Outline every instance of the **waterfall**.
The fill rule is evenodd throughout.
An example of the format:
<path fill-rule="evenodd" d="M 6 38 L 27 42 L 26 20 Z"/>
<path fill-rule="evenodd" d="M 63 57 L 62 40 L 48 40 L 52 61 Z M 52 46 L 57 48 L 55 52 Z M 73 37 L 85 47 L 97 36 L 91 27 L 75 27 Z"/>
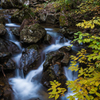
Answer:
<path fill-rule="evenodd" d="M 53 99 L 48 99 L 48 93 L 45 92 L 44 89 L 43 85 L 39 82 L 37 77 L 40 77 L 41 78 L 42 73 L 41 73 L 43 69 L 43 65 L 45 61 L 45 60 L 43 61 L 42 59 L 42 62 L 40 66 L 36 69 L 31 71 L 27 74 L 25 78 L 24 77 L 23 71 L 22 69 L 18 69 L 17 67 L 16 72 L 16 77 L 12 78 L 9 79 L 9 84 L 11 85 L 14 92 L 14 100 L 28 100 L 32 98 L 41 98 L 41 100 L 55 100 Z M 62 40 L 61 36 L 51 28 L 45 28 L 47 32 L 47 34 L 52 35 L 50 36 L 54 38 L 54 39 L 53 43 L 49 46 L 45 48 L 44 47 L 43 53 L 44 55 L 48 53 L 48 52 L 55 51 L 64 46 L 70 46 L 70 41 L 66 41 L 66 39 L 63 39 L 63 41 L 60 41 L 61 38 Z M 66 77 L 70 80 L 74 80 L 77 77 L 76 73 L 72 73 L 74 72 L 70 73 L 67 68 L 66 66 L 65 69 L 64 67 Z M 19 62 L 21 55 L 21 53 L 19 54 L 12 59 L 15 59 L 17 63 L 18 62 Z M 68 93 L 71 94 L 72 94 L 72 91 L 71 93 L 69 89 Z M 61 98 L 61 100 L 66 100 L 65 98 Z M 73 79 L 73 75 L 76 75 L 74 78 Z M 67 75 L 67 72 L 71 74 Z M 41 56 L 43 56 L 42 54 Z"/>
<path fill-rule="evenodd" d="M 31 82 L 32 78 L 38 74 L 43 70 L 43 67 L 44 61 L 39 67 L 38 69 L 28 72 L 30 73 L 26 76 L 26 80 L 29 82 Z"/>
<path fill-rule="evenodd" d="M 14 24 L 16 23 L 11 23 L 11 18 L 10 20 L 11 16 L 7 15 L 4 16 L 6 16 L 6 20 L 8 20 L 8 23 L 5 24 L 7 32 L 6 39 L 7 40 L 13 43 L 20 49 L 20 53 L 15 54 L 17 55 L 12 55 L 11 59 L 15 62 L 16 62 L 16 67 L 17 67 L 15 71 L 15 77 L 20 77 L 20 75 L 23 79 L 24 77 L 23 70 L 18 68 L 19 66 L 20 68 L 20 59 L 22 55 L 22 48 L 20 43 L 12 33 L 11 28 L 13 28 L 17 27 L 17 28 L 21 26 L 19 25 Z"/>

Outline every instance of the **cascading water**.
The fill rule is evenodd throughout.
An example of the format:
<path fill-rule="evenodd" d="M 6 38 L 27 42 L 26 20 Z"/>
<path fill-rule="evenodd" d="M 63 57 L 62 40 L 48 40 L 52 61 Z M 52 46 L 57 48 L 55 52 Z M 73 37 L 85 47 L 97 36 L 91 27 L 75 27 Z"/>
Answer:
<path fill-rule="evenodd" d="M 48 99 L 48 92 L 47 94 L 44 90 L 44 88 L 38 79 L 41 78 L 40 76 L 42 75 L 43 65 L 44 61 L 42 61 L 42 63 L 39 67 L 38 69 L 30 71 L 28 75 L 24 78 L 23 69 L 19 70 L 20 64 L 19 66 L 21 55 L 22 57 L 22 53 L 20 52 L 20 53 L 13 56 L 12 58 L 16 63 L 17 68 L 16 69 L 15 78 L 10 78 L 9 80 L 9 84 L 11 85 L 14 92 L 14 96 L 13 100 L 28 100 L 32 98 L 41 98 L 43 100 L 55 100 L 53 99 Z M 67 41 L 66 40 L 63 36 L 63 39 L 62 36 L 51 28 L 45 28 L 45 29 L 47 32 L 47 34 L 51 35 L 52 39 L 52 44 L 44 49 L 43 51 L 45 54 L 52 51 L 55 51 L 64 46 L 68 46 L 70 45 L 70 41 L 65 42 Z M 7 30 L 8 36 L 7 38 L 6 36 L 6 39 L 12 42 L 18 46 L 20 50 L 21 51 L 22 51 L 22 48 L 20 44 L 12 33 L 11 28 L 17 27 L 17 28 L 21 26 L 19 25 L 17 25 L 13 23 L 11 23 L 10 16 L 9 16 L 7 17 L 6 17 L 9 23 L 6 23 L 5 25 Z M 74 76 L 73 78 L 73 72 L 69 72 L 67 68 L 66 67 L 64 68 L 66 77 L 70 80 L 74 80 L 77 76 L 75 72 L 74 75 L 76 75 L 76 77 Z M 65 98 L 61 98 L 61 100 L 65 100 Z M 38 76 L 39 78 L 37 78 Z"/>
<path fill-rule="evenodd" d="M 20 44 L 20 43 L 12 33 L 11 28 L 18 28 L 21 26 L 14 23 L 11 23 L 11 19 L 10 21 L 11 16 L 9 15 L 4 15 L 6 16 L 6 20 L 9 22 L 5 24 L 7 31 L 6 40 L 7 40 L 13 43 L 19 48 L 20 52 L 11 56 L 13 57 L 11 59 L 16 62 L 16 66 L 15 76 L 18 77 L 21 75 L 23 77 L 24 77 L 23 72 L 23 70 L 20 70 L 19 72 L 19 68 L 16 68 L 21 66 L 20 65 L 20 59 L 22 55 L 22 48 Z"/>

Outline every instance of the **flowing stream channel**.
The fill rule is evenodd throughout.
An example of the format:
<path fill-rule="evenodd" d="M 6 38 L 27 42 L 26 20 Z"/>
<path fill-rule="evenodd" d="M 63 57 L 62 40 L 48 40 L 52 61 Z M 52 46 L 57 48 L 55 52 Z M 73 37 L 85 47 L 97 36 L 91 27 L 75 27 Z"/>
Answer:
<path fill-rule="evenodd" d="M 8 34 L 7 35 L 6 39 L 12 42 L 17 45 L 20 50 L 20 53 L 17 54 L 12 56 L 12 58 L 16 63 L 17 69 L 16 67 L 16 72 L 15 77 L 9 79 L 9 84 L 11 85 L 14 92 L 12 98 L 12 100 L 36 100 L 31 98 L 41 98 L 38 100 L 55 100 L 53 99 L 48 99 L 48 95 L 49 96 L 45 88 L 41 83 L 40 81 L 42 73 L 43 67 L 43 63 L 45 62 L 45 58 L 43 59 L 41 59 L 41 65 L 36 69 L 31 71 L 25 76 L 24 77 L 23 69 L 19 70 L 20 64 L 20 59 L 22 55 L 23 48 L 21 47 L 20 43 L 15 37 L 12 33 L 11 28 L 19 28 L 20 26 L 21 25 L 17 25 L 13 23 L 11 23 L 10 16 L 8 16 L 8 22 L 10 22 L 5 24 L 7 31 Z M 55 51 L 64 46 L 69 46 L 70 44 L 70 40 L 67 40 L 58 33 L 54 30 L 56 29 L 50 28 L 45 28 L 45 29 L 47 33 L 47 34 L 51 35 L 52 39 L 52 44 L 44 48 L 43 53 L 46 54 L 52 51 Z M 72 71 L 68 70 L 68 67 L 65 66 L 64 69 L 65 73 L 65 77 L 66 76 L 68 80 L 75 80 L 77 77 L 78 72 L 70 72 Z M 68 95 L 73 95 L 73 94 L 70 90 L 69 88 L 68 91 L 65 95 L 65 97 L 60 97 L 60 99 L 58 100 L 68 100 L 66 99 Z M 73 46 L 73 50 L 75 49 Z"/>

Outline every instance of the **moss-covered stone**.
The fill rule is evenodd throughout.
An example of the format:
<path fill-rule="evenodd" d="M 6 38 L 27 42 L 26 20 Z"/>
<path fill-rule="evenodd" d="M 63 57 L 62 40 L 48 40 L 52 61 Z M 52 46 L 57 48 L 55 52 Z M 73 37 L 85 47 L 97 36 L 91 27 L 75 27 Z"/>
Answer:
<path fill-rule="evenodd" d="M 7 31 L 4 25 L 2 24 L 0 24 L 0 35 L 5 35 Z"/>
<path fill-rule="evenodd" d="M 34 44 L 27 47 L 29 48 L 26 49 L 32 49 L 32 48 L 36 50 L 40 49 L 39 48 L 38 45 Z"/>
<path fill-rule="evenodd" d="M 12 15 L 11 20 L 18 23 L 23 23 L 21 22 L 25 19 L 29 19 L 30 17 L 34 18 L 34 13 L 29 7 L 25 7 L 21 10 L 18 10 Z"/>
<path fill-rule="evenodd" d="M 33 25 L 29 25 L 31 26 L 25 25 L 24 28 L 21 30 L 20 35 L 20 40 L 26 43 L 36 43 L 41 40 L 41 39 L 45 37 L 46 33 L 45 29 L 40 25 L 39 24 L 35 24 Z"/>
<path fill-rule="evenodd" d="M 65 26 L 66 22 L 66 17 L 62 15 L 60 15 L 59 20 L 60 26 Z"/>

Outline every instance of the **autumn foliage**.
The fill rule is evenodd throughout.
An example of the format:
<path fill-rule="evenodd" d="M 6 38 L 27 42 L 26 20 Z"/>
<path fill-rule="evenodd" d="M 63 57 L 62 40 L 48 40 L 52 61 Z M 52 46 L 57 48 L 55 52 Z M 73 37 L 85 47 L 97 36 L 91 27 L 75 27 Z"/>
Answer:
<path fill-rule="evenodd" d="M 67 81 L 66 83 L 71 90 L 75 93 L 73 96 L 68 96 L 69 100 L 75 100 L 75 98 L 78 98 L 78 100 L 100 100 L 100 33 L 96 34 L 92 34 L 88 32 L 83 32 L 79 31 L 75 33 L 74 34 L 74 38 L 73 42 L 77 42 L 79 45 L 84 44 L 86 44 L 87 45 L 87 49 L 86 49 L 82 48 L 81 51 L 77 51 L 79 52 L 75 55 L 71 55 L 71 67 L 68 68 L 73 71 L 78 71 L 78 79 L 77 79 L 73 81 Z M 81 14 L 86 13 L 90 11 L 93 11 L 99 13 L 100 9 L 99 10 L 100 2 L 99 0 L 88 0 L 83 2 L 78 6 L 79 10 L 75 11 L 76 14 Z M 76 26 L 82 29 L 87 29 L 92 30 L 97 26 L 99 26 L 100 28 L 100 18 L 99 14 L 96 14 L 94 13 L 95 16 L 92 16 L 92 19 L 88 20 L 83 20 L 80 22 L 76 24 Z M 60 91 L 58 95 L 57 93 L 57 98 L 55 98 L 55 100 L 63 93 L 61 92 Z M 87 50 L 88 49 L 92 49 L 91 50 L 91 52 L 87 52 Z M 56 86 L 55 88 L 57 89 L 61 86 L 59 84 L 57 88 Z M 55 90 L 54 92 L 53 90 L 53 95 L 56 94 Z M 50 84 L 53 86 L 54 86 L 54 84 Z M 79 63 L 79 66 L 76 64 Z M 84 7 L 86 8 L 84 11 Z M 50 90 L 53 89 L 52 87 Z M 65 92 L 64 90 L 63 94 Z M 51 92 L 50 95 L 52 95 Z M 93 9 L 96 8 L 98 9 Z M 58 84 L 60 83 L 56 83 Z"/>

